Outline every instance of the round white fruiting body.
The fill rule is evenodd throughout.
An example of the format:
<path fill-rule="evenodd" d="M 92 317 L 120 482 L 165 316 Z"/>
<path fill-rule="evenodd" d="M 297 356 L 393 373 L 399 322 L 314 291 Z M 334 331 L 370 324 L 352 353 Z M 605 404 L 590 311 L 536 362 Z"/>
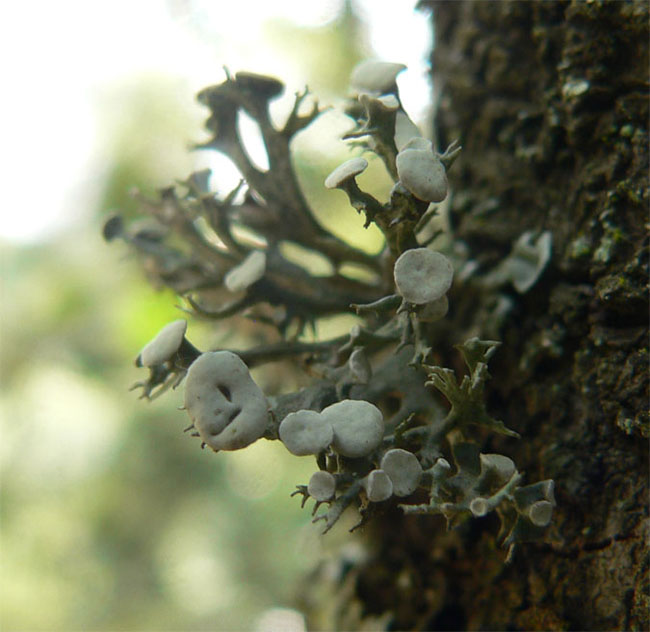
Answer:
<path fill-rule="evenodd" d="M 188 371 L 185 387 L 185 407 L 196 429 L 204 443 L 214 450 L 235 450 L 244 448 L 263 436 L 268 423 L 268 403 L 262 391 L 253 380 L 245 363 L 234 353 L 227 351 L 205 352 L 193 362 Z"/>
<path fill-rule="evenodd" d="M 229 291 L 234 292 L 246 289 L 262 278 L 266 269 L 266 255 L 263 251 L 257 250 L 250 253 L 241 263 L 230 270 L 224 277 L 224 284 Z"/>
<path fill-rule="evenodd" d="M 534 525 L 540 527 L 547 526 L 551 520 L 554 506 L 552 502 L 545 500 L 540 500 L 530 505 L 527 509 L 526 514 Z"/>
<path fill-rule="evenodd" d="M 293 454 L 297 456 L 303 456 L 316 454 L 327 448 L 333 440 L 333 429 L 330 423 L 317 412 L 310 410 L 301 410 L 289 414 L 284 418 L 279 427 L 279 436 L 286 448 Z"/>
<path fill-rule="evenodd" d="M 351 400 L 347 399 L 336 403 L 324 409 L 320 415 L 331 424 L 334 434 L 332 448 L 340 455 L 353 458 L 358 458 L 368 455 L 380 445 L 384 435 L 384 422 L 382 413 L 378 408 L 369 402 L 362 400 Z"/>
<path fill-rule="evenodd" d="M 421 141 L 416 145 L 408 146 L 416 139 L 412 139 L 398 154 L 396 158 L 396 165 L 398 176 L 404 187 L 418 199 L 429 202 L 440 202 L 445 199 L 448 189 L 448 183 L 445 168 L 433 149 L 429 140 L 426 147 Z"/>
<path fill-rule="evenodd" d="M 346 181 L 348 181 L 363 172 L 368 167 L 368 162 L 364 158 L 358 157 L 344 162 L 331 172 L 324 182 L 325 187 L 329 189 L 334 189 L 343 186 Z"/>
<path fill-rule="evenodd" d="M 532 239 L 535 234 L 527 230 L 517 241 L 510 256 L 506 259 L 508 272 L 514 286 L 518 293 L 526 293 L 533 287 L 545 269 L 552 255 L 552 234 L 548 231 L 543 232 L 536 240 Z"/>
<path fill-rule="evenodd" d="M 363 92 L 367 92 L 377 94 L 382 94 L 392 89 L 395 85 L 397 75 L 401 72 L 406 69 L 405 65 L 400 63 L 386 62 L 375 60 L 365 60 L 360 63 L 353 69 L 350 80 L 351 86 Z"/>
<path fill-rule="evenodd" d="M 487 498 L 479 497 L 475 497 L 470 503 L 469 508 L 472 514 L 476 517 L 482 517 L 486 515 L 491 511 L 492 507 Z"/>
<path fill-rule="evenodd" d="M 412 494 L 418 487 L 422 476 L 423 470 L 416 456 L 410 452 L 399 448 L 388 450 L 384 455 L 380 464 L 381 469 L 386 472 L 393 485 L 393 493 L 397 496 L 403 497 Z"/>
<path fill-rule="evenodd" d="M 381 502 L 386 500 L 392 496 L 393 492 L 393 485 L 391 480 L 387 473 L 381 469 L 374 469 L 362 480 L 362 484 L 366 492 L 368 499 L 372 502 Z"/>
<path fill-rule="evenodd" d="M 331 499 L 334 495 L 336 488 L 336 482 L 335 478 L 331 473 L 324 471 L 316 471 L 311 477 L 307 488 L 309 495 L 319 502 L 325 502 Z"/>
<path fill-rule="evenodd" d="M 170 359 L 179 349 L 183 341 L 187 328 L 187 321 L 180 319 L 170 323 L 161 329 L 154 339 L 149 342 L 142 350 L 138 357 L 137 363 L 142 366 L 150 367 L 162 364 Z"/>
<path fill-rule="evenodd" d="M 503 455 L 495 454 L 480 454 L 481 471 L 482 475 L 487 474 L 491 474 L 496 480 L 498 484 L 503 485 L 508 482 L 515 473 L 516 469 L 514 462 L 510 458 Z"/>
<path fill-rule="evenodd" d="M 399 294 L 408 302 L 417 305 L 423 305 L 439 299 L 444 296 L 451 286 L 453 278 L 453 268 L 451 262 L 441 253 L 425 248 L 416 248 L 405 251 L 395 262 L 394 271 L 394 278 Z"/>

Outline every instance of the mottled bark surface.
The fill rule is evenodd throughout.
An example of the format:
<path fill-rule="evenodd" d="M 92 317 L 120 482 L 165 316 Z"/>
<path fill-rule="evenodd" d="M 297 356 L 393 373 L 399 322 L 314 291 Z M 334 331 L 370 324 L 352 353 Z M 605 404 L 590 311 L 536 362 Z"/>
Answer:
<path fill-rule="evenodd" d="M 493 582 L 471 572 L 462 582 L 459 604 L 466 627 L 525 629 L 643 629 L 648 627 L 647 509 L 648 352 L 648 236 L 648 4 L 644 2 L 434 3 L 437 39 L 433 73 L 439 82 L 441 105 L 437 121 L 441 134 L 462 137 L 463 159 L 452 174 L 458 192 L 453 209 L 458 235 L 486 260 L 501 256 L 522 231 L 532 228 L 553 232 L 553 263 L 541 283 L 521 299 L 501 335 L 505 343 L 494 368 L 494 387 L 505 419 L 516 425 L 525 439 L 513 446 L 516 461 L 531 476 L 556 479 L 558 508 L 554 522 L 556 542 L 547 547 L 527 546 Z"/>
<path fill-rule="evenodd" d="M 528 481 L 555 478 L 558 505 L 546 542 L 519 546 L 510 565 L 496 543 L 497 522 L 492 518 L 474 520 L 448 533 L 441 517 L 404 517 L 397 509 L 364 532 L 371 551 L 365 560 L 351 563 L 333 584 L 328 617 L 314 618 L 313 627 L 336 625 L 343 629 L 383 623 L 395 630 L 497 629 L 502 630 L 591 629 L 648 629 L 648 154 L 648 2 L 432 2 L 436 31 L 433 73 L 439 99 L 436 131 L 440 148 L 459 137 L 464 151 L 449 174 L 452 183 L 451 222 L 456 237 L 466 244 L 482 271 L 488 271 L 509 253 L 513 242 L 526 230 L 552 231 L 553 258 L 540 281 L 525 295 L 505 288 L 499 296 L 511 305 L 497 320 L 494 310 L 499 300 L 470 283 L 452 298 L 451 329 L 437 352 L 450 367 L 458 360 L 446 346 L 475 334 L 498 335 L 504 343 L 491 365 L 491 412 L 522 434 L 522 440 L 488 439 L 487 448 L 511 456 Z"/>

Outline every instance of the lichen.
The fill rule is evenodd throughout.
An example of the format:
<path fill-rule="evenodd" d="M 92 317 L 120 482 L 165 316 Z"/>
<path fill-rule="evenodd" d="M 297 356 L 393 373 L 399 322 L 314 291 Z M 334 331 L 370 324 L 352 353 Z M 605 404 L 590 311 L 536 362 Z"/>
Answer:
<path fill-rule="evenodd" d="M 224 83 L 201 90 L 199 101 L 211 111 L 206 125 L 212 136 L 200 148 L 225 153 L 240 170 L 245 182 L 224 197 L 209 189 L 209 172 L 194 173 L 180 184 L 163 190 L 155 200 L 139 196 L 143 210 L 166 230 L 154 234 L 127 226 L 113 215 L 103 230 L 107 240 L 121 238 L 140 255 L 151 279 L 178 292 L 191 316 L 217 321 L 243 313 L 277 329 L 282 341 L 243 350 L 198 350 L 184 338 L 156 362 L 147 362 L 150 378 L 139 384 L 145 396 L 185 380 L 185 408 L 192 422 L 188 429 L 214 451 L 242 449 L 259 439 L 280 440 L 295 457 L 315 458 L 316 471 L 307 484 L 298 484 L 295 494 L 315 501 L 314 512 L 327 505 L 314 519 L 331 529 L 349 505 L 359 508 L 361 525 L 380 514 L 379 508 L 397 504 L 408 514 L 442 514 L 451 527 L 495 511 L 501 521 L 500 538 L 511 554 L 517 543 L 543 537 L 555 504 L 552 481 L 523 485 L 524 476 L 507 456 L 482 452 L 481 444 L 490 432 L 518 439 L 519 433 L 489 413 L 485 397 L 489 361 L 500 343 L 473 337 L 457 346 L 469 371 L 459 379 L 451 369 L 433 364 L 435 328 L 448 317 L 450 289 L 459 257 L 451 234 L 434 250 L 423 235 L 440 202 L 448 196 L 447 172 L 461 150 L 455 141 L 438 154 L 401 107 L 395 76 L 404 66 L 374 62 L 355 71 L 354 83 L 373 92 L 357 94 L 347 106 L 354 127 L 346 135 L 358 149 L 378 156 L 395 182 L 387 200 L 381 201 L 359 187 L 355 178 L 368 164 L 358 155 L 333 171 L 323 185 L 345 191 L 353 208 L 383 232 L 386 247 L 374 256 L 332 235 L 320 225 L 301 191 L 291 163 L 290 140 L 321 113 L 316 102 L 305 115 L 301 110 L 308 93 L 299 93 L 284 125 L 277 129 L 269 114 L 269 103 L 283 91 L 283 84 L 274 78 L 247 73 L 228 74 Z M 550 233 L 541 233 L 535 241 L 527 232 L 514 245 L 513 253 L 501 266 L 519 293 L 527 292 L 543 273 L 551 256 Z M 249 367 L 290 357 L 309 361 L 310 372 L 317 376 L 312 385 L 284 395 L 263 394 L 249 374 Z M 296 337 L 323 315 L 355 313 L 364 321 L 344 336 L 308 343 Z M 242 110 L 257 122 L 269 159 L 269 171 L 260 171 L 249 159 L 233 124 Z M 282 256 L 281 242 L 293 242 L 327 259 L 332 272 L 318 277 Z M 345 264 L 363 266 L 372 282 L 346 278 L 340 271 Z M 234 228 L 241 224 L 263 238 L 253 246 Z M 460 294 L 471 274 L 454 281 Z M 387 395 L 399 398 L 397 409 L 387 406 Z M 481 282 L 490 287 L 489 274 Z"/>

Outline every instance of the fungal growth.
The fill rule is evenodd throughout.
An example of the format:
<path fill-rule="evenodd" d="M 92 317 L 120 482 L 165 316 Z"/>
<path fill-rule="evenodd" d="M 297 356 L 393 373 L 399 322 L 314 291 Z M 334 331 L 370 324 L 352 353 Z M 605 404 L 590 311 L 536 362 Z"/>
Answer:
<path fill-rule="evenodd" d="M 355 177 L 364 171 L 368 166 L 368 162 L 363 158 L 353 158 L 340 165 L 329 175 L 325 181 L 325 187 L 329 189 L 340 188 L 346 191 L 350 189 L 355 191 L 359 188 L 356 184 Z"/>
<path fill-rule="evenodd" d="M 401 183 L 418 199 L 429 202 L 440 202 L 445 199 L 447 195 L 448 185 L 445 167 L 433 150 L 431 142 L 417 137 L 408 141 L 397 155 L 396 160 L 397 172 Z"/>
<path fill-rule="evenodd" d="M 234 292 L 246 289 L 258 281 L 263 277 L 266 267 L 266 254 L 261 251 L 253 251 L 248 255 L 246 259 L 227 273 L 224 279 L 224 284 L 229 291 Z"/>
<path fill-rule="evenodd" d="M 246 447 L 263 436 L 268 422 L 268 406 L 265 395 L 253 380 L 244 362 L 235 354 L 228 351 L 204 352 L 191 366 L 188 372 L 185 388 L 185 407 L 195 428 L 203 442 L 215 451 L 222 450 L 236 450 Z"/>
<path fill-rule="evenodd" d="M 374 405 L 362 400 L 344 400 L 329 406 L 322 411 L 322 416 L 331 426 L 333 430 L 333 436 L 332 447 L 335 452 L 344 456 L 355 458 L 366 456 L 379 446 L 384 436 L 384 424 L 382 412 Z"/>
<path fill-rule="evenodd" d="M 396 286 L 399 293 L 407 302 L 417 305 L 429 304 L 444 297 L 451 286 L 453 278 L 453 268 L 450 261 L 441 253 L 425 248 L 417 248 L 405 251 L 397 260 L 394 267 L 394 277 Z"/>
<path fill-rule="evenodd" d="M 393 493 L 397 496 L 403 497 L 411 495 L 419 486 L 423 471 L 419 461 L 412 452 L 399 448 L 394 448 L 386 452 L 382 458 L 380 465 L 392 483 Z"/>
<path fill-rule="evenodd" d="M 362 485 L 370 502 L 382 502 L 389 499 L 392 495 L 394 490 L 392 481 L 388 474 L 383 469 L 373 469 L 362 481 Z"/>
<path fill-rule="evenodd" d="M 397 94 L 396 79 L 399 74 L 407 68 L 404 64 L 398 63 L 387 62 L 376 60 L 367 60 L 358 64 L 353 71 L 350 78 L 350 84 L 360 92 L 385 96 Z"/>
<path fill-rule="evenodd" d="M 136 360 L 136 366 L 151 367 L 170 361 L 179 350 L 184 339 L 185 333 L 187 329 L 187 321 L 182 319 L 171 322 L 167 325 L 159 332 L 157 336 L 144 347 Z"/>
<path fill-rule="evenodd" d="M 296 94 L 294 106 L 283 124 L 278 126 L 269 113 L 270 104 L 285 90 L 276 78 L 241 72 L 201 91 L 197 99 L 210 111 L 206 125 L 211 138 L 197 148 L 226 154 L 241 172 L 243 182 L 230 193 L 210 190 L 209 171 L 198 171 L 153 199 L 137 196 L 150 228 L 111 215 L 103 233 L 108 241 L 122 240 L 137 253 L 154 284 L 175 290 L 186 312 L 222 328 L 222 320 L 243 315 L 258 328 L 250 349 L 198 351 L 186 338 L 187 321 L 178 319 L 167 326 L 139 353 L 136 364 L 149 370 L 148 379 L 135 385 L 147 399 L 184 382 L 184 405 L 193 435 L 216 452 L 243 449 L 260 439 L 280 441 L 290 454 L 313 461 L 314 471 L 307 483 L 298 485 L 294 494 L 314 501 L 314 519 L 330 530 L 349 507 L 357 510 L 360 524 L 381 516 L 382 508 L 399 505 L 406 514 L 441 514 L 451 527 L 495 511 L 501 522 L 500 540 L 511 552 L 518 543 L 543 537 L 555 505 L 552 480 L 527 485 L 511 459 L 480 448 L 491 432 L 518 439 L 518 433 L 488 412 L 484 394 L 489 377 L 488 363 L 500 343 L 475 337 L 455 346 L 467 367 L 464 375 L 436 363 L 452 356 L 445 323 L 468 282 L 494 290 L 511 283 L 520 294 L 534 286 L 551 257 L 550 234 L 523 235 L 508 258 L 488 272 L 476 271 L 465 246 L 433 222 L 450 193 L 447 174 L 461 149 L 455 142 L 439 153 L 404 110 L 396 81 L 405 65 L 368 60 L 354 69 L 346 112 L 352 125 L 343 139 L 352 141 L 353 155 L 324 178 L 324 195 L 339 204 L 342 190 L 367 227 L 374 223 L 385 239 L 381 252 L 369 253 L 324 229 L 305 197 L 292 167 L 290 140 L 320 115 L 319 105 L 305 92 Z M 289 359 L 304 373 L 304 386 L 265 395 L 250 375 L 249 367 Z M 237 131 L 237 118 L 243 111 L 257 123 L 269 160 L 269 169 L 263 172 L 251 162 Z M 394 183 L 385 200 L 360 187 L 356 178 L 368 168 L 367 156 L 376 156 Z M 353 313 L 359 321 L 346 335 L 314 340 L 306 335 L 323 317 Z M 286 244 L 298 245 L 326 263 L 318 276 L 284 256 Z"/>
<path fill-rule="evenodd" d="M 149 398 L 157 397 L 169 388 L 178 386 L 185 376 L 187 369 L 200 353 L 186 338 L 187 320 L 179 319 L 168 324 L 145 346 L 135 360 L 136 367 L 147 367 L 150 372 L 149 379 L 145 381 L 136 383 L 133 388 L 143 388 L 142 397 Z"/>
<path fill-rule="evenodd" d="M 317 412 L 309 410 L 300 410 L 286 416 L 279 426 L 280 439 L 291 453 L 297 456 L 315 455 L 327 449 L 330 445 L 334 437 L 334 431 L 330 422 Z"/>
<path fill-rule="evenodd" d="M 316 471 L 311 477 L 307 488 L 308 494 L 318 502 L 326 502 L 332 499 L 335 493 L 336 487 L 336 479 L 331 473 L 324 471 Z"/>

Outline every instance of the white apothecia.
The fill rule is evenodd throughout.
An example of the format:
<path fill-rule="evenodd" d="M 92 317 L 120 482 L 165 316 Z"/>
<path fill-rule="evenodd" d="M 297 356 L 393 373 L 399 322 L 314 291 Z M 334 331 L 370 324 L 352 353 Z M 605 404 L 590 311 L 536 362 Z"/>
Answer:
<path fill-rule="evenodd" d="M 286 448 L 293 454 L 297 456 L 303 456 L 316 454 L 327 448 L 333 440 L 333 429 L 330 423 L 321 416 L 318 412 L 310 410 L 302 410 L 289 414 L 284 418 L 279 427 L 279 436 Z"/>
<path fill-rule="evenodd" d="M 375 152 L 394 183 L 385 203 L 359 188 L 356 178 L 370 166 L 364 157 L 349 159 L 327 175 L 325 187 L 344 191 L 356 212 L 365 214 L 365 228 L 374 222 L 389 246 L 377 255 L 361 253 L 315 223 L 291 173 L 290 138 L 320 115 L 318 102 L 303 108 L 308 92 L 296 93 L 295 105 L 281 129 L 270 124 L 269 102 L 281 94 L 285 86 L 275 78 L 244 72 L 227 74 L 224 83 L 201 90 L 198 100 L 211 110 L 206 126 L 211 137 L 199 146 L 226 154 L 239 164 L 245 149 L 236 128 L 239 118 L 246 115 L 263 129 L 270 168 L 264 173 L 243 166 L 244 180 L 218 205 L 227 211 L 223 227 L 208 221 L 220 239 L 219 256 L 229 264 L 216 278 L 222 290 L 239 294 L 214 313 L 186 296 L 196 314 L 219 318 L 243 312 L 262 299 L 272 304 L 269 312 L 252 314 L 277 329 L 283 341 L 236 353 L 222 351 L 202 353 L 185 338 L 188 323 L 181 319 L 167 325 L 140 353 L 136 364 L 150 368 L 147 380 L 138 383 L 145 398 L 186 381 L 184 407 L 193 423 L 186 429 L 215 451 L 241 449 L 262 438 L 280 441 L 292 455 L 312 457 L 311 477 L 292 494 L 315 500 L 314 522 L 324 520 L 328 532 L 348 507 L 361 507 L 361 526 L 382 508 L 372 503 L 392 503 L 396 496 L 406 514 L 442 513 L 451 527 L 471 513 L 480 516 L 496 509 L 505 517 L 503 542 L 512 548 L 550 522 L 555 503 L 552 480 L 520 487 L 523 476 L 508 457 L 479 453 L 481 446 L 464 440 L 452 427 L 477 424 L 504 434 L 517 435 L 488 414 L 481 396 L 490 357 L 498 342 L 473 338 L 459 346 L 470 373 L 460 380 L 452 369 L 425 364 L 434 332 L 423 325 L 444 318 L 455 271 L 449 258 L 421 245 L 432 243 L 439 230 L 428 224 L 450 192 L 447 172 L 461 150 L 456 140 L 438 153 L 403 109 L 397 82 L 406 65 L 369 60 L 355 67 L 351 82 L 356 89 L 346 109 L 355 126 L 344 135 L 361 152 Z M 194 218 L 197 204 L 215 197 L 205 168 L 180 183 L 188 192 L 169 187 L 154 201 L 140 196 L 144 209 L 161 223 L 125 226 L 118 215 L 106 220 L 103 236 L 109 241 L 119 237 L 142 252 L 162 255 L 154 275 L 182 295 L 214 286 L 198 278 L 165 274 L 177 263 L 174 249 L 167 254 L 161 241 L 175 228 L 181 228 L 173 242 L 187 238 L 179 222 Z M 551 234 L 523 233 L 507 259 L 482 277 L 486 289 L 509 283 L 520 293 L 530 291 L 551 259 Z M 277 396 L 267 398 L 254 381 L 243 358 L 264 362 L 307 353 L 303 368 L 313 368 L 317 381 L 310 386 L 284 385 Z M 282 259 L 283 232 L 274 212 L 288 202 L 292 200 L 297 224 L 308 223 L 306 248 L 320 252 L 332 264 L 323 276 Z M 313 317 L 353 308 L 361 318 L 348 335 L 303 344 L 300 334 Z M 419 390 L 433 386 L 451 402 L 451 412 L 439 422 L 413 428 L 411 412 L 428 412 Z M 381 279 L 345 272 L 343 266 L 350 263 L 377 271 Z M 243 235 L 226 235 L 230 227 L 252 229 L 260 238 L 255 245 Z M 311 293 L 300 285 L 308 271 L 321 292 Z M 246 179 L 250 188 L 241 203 L 234 204 Z M 389 347 L 414 347 L 391 359 Z M 388 400 L 393 392 L 400 396 L 396 412 Z M 370 401 L 380 403 L 392 417 L 384 423 L 382 411 Z M 394 261 L 394 286 L 385 276 Z M 192 256 L 191 234 L 182 251 Z M 454 466 L 438 454 L 452 452 Z M 330 505 L 325 513 L 316 514 L 323 502 Z M 285 240 L 302 232 L 287 230 Z M 471 260 L 462 278 L 471 276 Z M 463 251 L 453 259 L 468 259 Z M 582 84 L 572 92 L 587 91 Z"/>
<path fill-rule="evenodd" d="M 469 507 L 472 514 L 476 517 L 482 517 L 486 515 L 494 508 L 488 499 L 481 497 L 476 497 L 470 502 Z"/>
<path fill-rule="evenodd" d="M 316 471 L 311 477 L 309 481 L 307 490 L 310 496 L 316 500 L 316 501 L 323 502 L 330 500 L 334 495 L 336 488 L 336 482 L 335 478 L 331 473 L 324 471 Z"/>
<path fill-rule="evenodd" d="M 266 255 L 263 251 L 257 250 L 250 253 L 241 263 L 230 270 L 224 277 L 224 284 L 229 291 L 234 292 L 246 289 L 262 278 L 266 269 Z"/>
<path fill-rule="evenodd" d="M 445 167 L 433 149 L 431 142 L 418 137 L 410 139 L 396 157 L 396 167 L 399 178 L 404 187 L 418 199 L 429 202 L 440 202 L 445 199 L 448 189 L 448 184 Z"/>
<path fill-rule="evenodd" d="M 245 447 L 262 437 L 266 429 L 268 420 L 268 403 L 262 391 L 253 380 L 245 363 L 234 353 L 228 351 L 204 352 L 193 362 L 188 371 L 185 389 L 185 407 L 196 429 L 204 443 L 214 450 L 237 450 Z"/>
<path fill-rule="evenodd" d="M 480 454 L 481 476 L 492 476 L 498 483 L 502 485 L 508 482 L 514 474 L 516 470 L 514 462 L 508 457 L 498 454 Z"/>
<path fill-rule="evenodd" d="M 391 480 L 387 473 L 381 469 L 374 469 L 362 481 L 362 485 L 366 492 L 368 499 L 372 502 L 381 502 L 386 500 L 392 496 L 393 492 L 393 485 Z"/>
<path fill-rule="evenodd" d="M 384 435 L 384 422 L 382 413 L 378 408 L 369 402 L 362 400 L 351 400 L 347 399 L 336 403 L 324 409 L 321 414 L 332 426 L 334 433 L 332 448 L 340 455 L 353 458 L 363 457 L 369 454 L 380 445 Z"/>
<path fill-rule="evenodd" d="M 542 527 L 546 526 L 551 522 L 554 506 L 553 502 L 542 500 L 530 505 L 525 512 L 528 517 L 535 526 Z"/>
<path fill-rule="evenodd" d="M 394 267 L 394 278 L 399 293 L 407 302 L 419 305 L 423 305 L 439 299 L 444 296 L 451 286 L 453 278 L 453 268 L 449 259 L 440 253 L 426 248 L 416 248 L 405 251 L 397 260 Z"/>
<path fill-rule="evenodd" d="M 151 367 L 162 364 L 171 359 L 174 354 L 178 351 L 183 341 L 187 328 L 187 321 L 180 319 L 170 323 L 161 329 L 154 339 L 149 342 L 141 351 L 136 361 L 137 366 Z"/>
<path fill-rule="evenodd" d="M 513 251 L 506 260 L 509 275 L 516 290 L 520 293 L 525 293 L 533 287 L 542 274 L 551 258 L 552 250 L 552 235 L 550 231 L 545 231 L 535 240 L 533 232 L 527 231 L 521 235 L 513 247 Z"/>
<path fill-rule="evenodd" d="M 344 188 L 345 183 L 351 181 L 368 167 L 368 162 L 364 158 L 358 157 L 344 162 L 331 172 L 325 181 L 325 187 L 329 189 L 340 188 Z"/>
<path fill-rule="evenodd" d="M 361 92 L 367 92 L 373 94 L 383 94 L 393 89 L 395 85 L 397 75 L 401 72 L 406 69 L 405 65 L 400 63 L 386 62 L 375 60 L 365 60 L 360 63 L 353 69 L 350 80 L 351 86 Z"/>
<path fill-rule="evenodd" d="M 516 503 L 520 511 L 537 527 L 545 527 L 550 523 L 554 508 L 556 504 L 554 493 L 554 481 L 550 480 L 546 480 L 538 483 L 527 488 L 521 488 L 515 491 L 514 495 Z"/>
<path fill-rule="evenodd" d="M 393 486 L 393 493 L 397 496 L 403 497 L 412 494 L 418 487 L 422 476 L 423 470 L 416 456 L 410 452 L 399 448 L 395 448 L 386 452 L 381 461 L 380 467 L 387 474 L 391 481 Z"/>

